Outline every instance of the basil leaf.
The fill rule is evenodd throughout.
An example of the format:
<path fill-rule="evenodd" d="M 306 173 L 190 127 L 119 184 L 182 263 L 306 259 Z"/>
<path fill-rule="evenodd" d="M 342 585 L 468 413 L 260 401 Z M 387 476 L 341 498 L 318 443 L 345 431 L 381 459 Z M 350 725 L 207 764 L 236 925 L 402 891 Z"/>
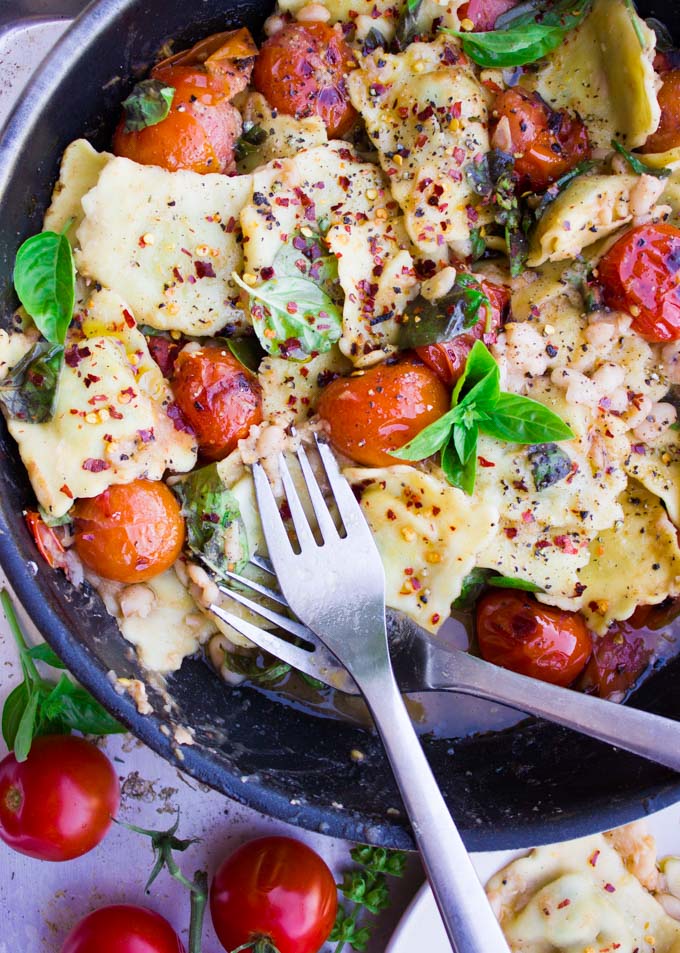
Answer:
<path fill-rule="evenodd" d="M 528 581 L 518 578 L 502 576 L 493 576 L 488 579 L 488 584 L 493 587 L 518 590 L 533 592 L 544 592 L 542 588 Z"/>
<path fill-rule="evenodd" d="M 592 265 L 580 256 L 572 261 L 571 265 L 562 273 L 562 279 L 578 289 L 583 299 L 586 311 L 590 313 L 604 309 L 603 291 L 601 286 L 592 279 Z"/>
<path fill-rule="evenodd" d="M 49 665 L 54 668 L 61 669 L 66 669 L 65 665 L 59 657 L 47 643 L 42 643 L 28 649 L 28 654 L 32 659 L 41 661 Z"/>
<path fill-rule="evenodd" d="M 496 375 L 499 381 L 500 375 L 498 366 L 490 352 L 481 341 L 476 341 L 469 354 L 462 374 L 457 381 L 452 394 L 452 405 L 456 404 L 463 389 L 467 391 L 482 381 L 489 375 Z"/>
<path fill-rule="evenodd" d="M 535 0 L 526 0 L 500 15 L 495 22 L 495 29 L 506 29 L 530 24 L 536 22 L 551 26 L 559 26 L 570 29 L 571 17 L 580 17 L 585 3 L 586 13 L 591 5 L 589 0 Z"/>
<path fill-rule="evenodd" d="M 480 429 L 486 434 L 502 441 L 524 444 L 534 444 L 571 439 L 575 436 L 570 427 L 556 414 L 544 405 L 527 397 L 508 393 L 501 393 L 487 420 L 480 422 Z"/>
<path fill-rule="evenodd" d="M 231 671 L 259 684 L 272 684 L 281 680 L 290 672 L 291 666 L 287 663 L 276 660 L 270 663 L 263 663 L 263 656 L 250 656 L 233 652 L 225 652 L 224 664 Z"/>
<path fill-rule="evenodd" d="M 17 724 L 13 747 L 14 754 L 17 762 L 21 762 L 25 761 L 30 750 L 35 731 L 36 722 L 40 697 L 39 693 L 35 691 L 29 691 L 26 705 Z"/>
<path fill-rule="evenodd" d="M 460 415 L 459 408 L 455 407 L 422 430 L 415 438 L 396 450 L 390 451 L 391 455 L 401 459 L 416 461 L 431 456 L 443 447 L 449 439 L 452 426 Z"/>
<path fill-rule="evenodd" d="M 83 688 L 72 682 L 66 675 L 62 675 L 59 681 L 43 701 L 40 708 L 41 730 L 56 730 L 62 732 L 77 731 L 84 734 L 101 735 L 120 733 L 126 730 Z"/>
<path fill-rule="evenodd" d="M 534 215 L 537 220 L 541 218 L 547 208 L 570 183 L 576 178 L 588 172 L 595 167 L 596 162 L 589 160 L 581 163 L 556 180 L 543 194 L 539 203 L 534 211 Z"/>
<path fill-rule="evenodd" d="M 181 511 L 186 523 L 187 545 L 189 550 L 203 559 L 214 572 L 221 575 L 226 569 L 239 572 L 248 561 L 249 553 L 247 537 L 238 501 L 232 492 L 224 486 L 215 463 L 191 472 L 187 478 L 171 487 L 181 502 Z"/>
<path fill-rule="evenodd" d="M 27 239 L 20 247 L 16 256 L 13 275 L 14 286 L 19 299 L 41 333 L 51 344 L 64 344 L 67 330 L 72 318 L 75 300 L 75 272 L 71 247 L 65 235 L 47 231 Z"/>
<path fill-rule="evenodd" d="M 271 279 L 254 288 L 247 285 L 234 273 L 232 279 L 249 294 L 251 319 L 256 333 L 265 351 L 272 355 L 303 362 L 314 355 L 328 351 L 342 334 L 342 313 L 329 296 L 314 282 L 305 278 L 292 276 Z"/>
<path fill-rule="evenodd" d="M 257 372 L 264 353 L 258 340 L 254 337 L 244 337 L 242 338 L 228 338 L 224 339 L 227 347 L 235 358 L 247 369 L 253 372 Z"/>
<path fill-rule="evenodd" d="M 455 449 L 462 464 L 466 464 L 472 455 L 476 451 L 478 439 L 478 428 L 474 423 L 467 427 L 457 423 L 453 426 L 452 437 Z"/>
<path fill-rule="evenodd" d="M 140 131 L 147 127 L 158 124 L 168 116 L 175 92 L 174 88 L 156 79 L 146 79 L 136 84 L 129 95 L 122 103 L 125 117 L 124 131 L 128 133 Z"/>
<path fill-rule="evenodd" d="M 516 277 L 522 273 L 529 251 L 527 236 L 533 220 L 527 212 L 521 209 L 516 192 L 517 178 L 514 171 L 515 161 L 513 156 L 500 150 L 492 150 L 482 156 L 480 160 L 469 163 L 465 170 L 466 178 L 476 194 L 483 199 L 483 204 L 491 210 L 495 223 L 503 228 L 507 252 L 509 257 L 511 277 Z"/>
<path fill-rule="evenodd" d="M 474 567 L 463 580 L 460 593 L 453 603 L 453 609 L 460 611 L 465 611 L 471 608 L 477 600 L 479 596 L 486 586 L 489 579 L 496 571 L 479 567 Z"/>
<path fill-rule="evenodd" d="M 5 700 L 2 711 L 2 735 L 9 751 L 13 750 L 17 733 L 23 715 L 28 705 L 29 699 L 29 691 L 26 682 L 20 682 L 10 693 Z"/>
<path fill-rule="evenodd" d="M 491 304 L 480 283 L 472 275 L 458 274 L 452 289 L 444 296 L 433 303 L 420 295 L 408 305 L 403 323 L 399 327 L 398 345 L 399 349 L 409 349 L 450 340 L 475 326 L 481 318 L 490 313 Z"/>
<path fill-rule="evenodd" d="M 0 403 L 11 418 L 32 423 L 42 423 L 50 420 L 53 415 L 58 383 L 63 361 L 64 346 L 51 344 L 46 341 L 38 341 L 31 349 L 0 383 Z"/>
<path fill-rule="evenodd" d="M 645 174 L 663 179 L 667 178 L 672 174 L 672 170 L 668 168 L 654 168 L 643 161 L 640 157 L 629 151 L 618 141 L 612 139 L 611 144 L 616 151 L 624 157 L 636 174 L 641 175 Z"/>
<path fill-rule="evenodd" d="M 529 448 L 528 457 L 531 465 L 534 484 L 538 492 L 566 478 L 572 471 L 572 461 L 568 454 L 554 443 L 548 443 Z"/>
<path fill-rule="evenodd" d="M 269 277 L 284 278 L 288 276 L 304 277 L 315 283 L 337 304 L 341 304 L 345 297 L 339 281 L 337 258 L 329 253 L 321 234 L 305 228 L 305 234 L 298 232 L 280 249 L 274 260 L 273 267 L 274 275 Z"/>
<path fill-rule="evenodd" d="M 481 259 L 484 255 L 486 251 L 486 242 L 482 234 L 482 228 L 477 227 L 470 230 L 471 254 L 471 260 L 475 262 Z"/>
<path fill-rule="evenodd" d="M 398 20 L 395 33 L 395 45 L 398 51 L 405 49 L 419 34 L 419 29 L 418 18 L 422 4 L 422 0 L 406 0 Z"/>
<path fill-rule="evenodd" d="M 384 36 L 380 30 L 375 27 L 371 27 L 363 40 L 362 49 L 362 55 L 366 56 L 373 52 L 377 49 L 381 48 L 385 50 L 388 48 L 388 44 Z"/>
<path fill-rule="evenodd" d="M 460 489 L 468 495 L 473 495 L 476 475 L 477 457 L 476 451 L 478 430 L 474 428 L 471 432 L 474 440 L 473 450 L 467 462 L 463 463 L 458 456 L 453 442 L 449 442 L 442 453 L 441 462 L 442 469 L 449 483 Z"/>

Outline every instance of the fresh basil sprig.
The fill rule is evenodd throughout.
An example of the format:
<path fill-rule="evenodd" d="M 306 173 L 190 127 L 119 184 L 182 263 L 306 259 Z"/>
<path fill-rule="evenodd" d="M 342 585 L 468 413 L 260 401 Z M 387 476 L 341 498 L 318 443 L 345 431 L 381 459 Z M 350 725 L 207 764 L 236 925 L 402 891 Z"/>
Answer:
<path fill-rule="evenodd" d="M 451 291 L 433 303 L 421 296 L 409 304 L 403 322 L 399 327 L 398 348 L 407 349 L 450 340 L 475 326 L 483 318 L 489 323 L 491 315 L 491 304 L 479 281 L 470 274 L 458 273 Z"/>
<path fill-rule="evenodd" d="M 63 345 L 73 314 L 75 299 L 75 272 L 71 247 L 65 234 L 45 231 L 26 240 L 20 247 L 16 256 L 13 275 L 14 286 L 20 301 L 45 339 L 54 345 Z"/>
<path fill-rule="evenodd" d="M 16 615 L 9 593 L 3 589 L 0 593 L 0 602 L 17 645 L 24 679 L 7 697 L 2 710 L 2 732 L 4 740 L 19 762 L 26 760 L 34 737 L 46 734 L 67 734 L 76 731 L 86 734 L 101 735 L 122 732 L 126 730 L 83 688 L 72 682 L 66 675 L 62 675 L 57 683 L 42 678 L 34 662 L 41 661 L 61 670 L 65 667 L 56 654 L 47 646 L 28 647 Z"/>
<path fill-rule="evenodd" d="M 232 492 L 224 486 L 215 463 L 191 472 L 185 479 L 173 485 L 173 490 L 181 502 L 181 512 L 185 519 L 187 536 L 187 548 L 194 554 L 199 556 L 213 572 L 221 575 L 227 570 L 239 572 L 247 562 L 249 557 L 248 543 L 238 501 Z"/>
<path fill-rule="evenodd" d="M 544 405 L 529 398 L 500 391 L 500 368 L 482 341 L 476 341 L 469 354 L 465 368 L 453 391 L 451 410 L 423 430 L 409 443 L 393 452 L 394 457 L 415 461 L 424 459 L 441 450 L 441 465 L 448 482 L 471 495 L 474 489 L 477 463 L 477 441 L 480 432 L 502 441 L 520 444 L 538 444 L 571 439 L 574 435 L 570 427 L 556 414 Z"/>
<path fill-rule="evenodd" d="M 0 383 L 0 403 L 6 410 L 10 418 L 32 423 L 42 423 L 48 421 L 53 415 L 59 377 L 63 362 L 64 349 L 62 345 L 57 346 L 41 339 L 31 349 Z"/>
<path fill-rule="evenodd" d="M 140 131 L 147 127 L 158 124 L 168 116 L 175 92 L 174 88 L 156 79 L 145 79 L 135 85 L 128 97 L 122 102 L 125 118 L 124 130 L 129 133 Z"/>
<path fill-rule="evenodd" d="M 612 140 L 611 145 L 616 151 L 624 157 L 634 172 L 639 175 L 648 175 L 663 179 L 669 178 L 673 171 L 668 168 L 656 168 L 651 166 L 646 163 L 638 156 L 626 149 L 621 143 L 616 140 Z"/>
<path fill-rule="evenodd" d="M 525 65 L 541 59 L 561 44 L 567 33 L 581 23 L 591 8 L 588 0 L 569 0 L 571 2 L 561 3 L 546 12 L 536 8 L 512 19 L 506 28 L 490 31 L 477 33 L 452 30 L 448 28 L 441 28 L 443 32 L 459 37 L 464 52 L 478 65 L 488 68 L 502 68 Z"/>

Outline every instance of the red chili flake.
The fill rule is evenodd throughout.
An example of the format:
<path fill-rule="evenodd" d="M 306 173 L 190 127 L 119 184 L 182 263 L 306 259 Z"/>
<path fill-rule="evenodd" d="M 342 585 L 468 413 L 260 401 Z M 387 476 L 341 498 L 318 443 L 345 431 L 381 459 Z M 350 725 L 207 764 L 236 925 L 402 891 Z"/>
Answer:
<path fill-rule="evenodd" d="M 137 431 L 138 436 L 141 442 L 145 444 L 155 441 L 155 436 L 153 428 L 147 429 L 141 429 Z"/>
<path fill-rule="evenodd" d="M 577 582 L 574 587 L 574 597 L 580 597 L 587 588 L 585 584 Z"/>
<path fill-rule="evenodd" d="M 540 540 L 535 543 L 535 549 L 540 550 L 551 546 L 553 544 L 548 540 Z"/>
<path fill-rule="evenodd" d="M 439 613 L 434 613 L 431 618 L 431 624 L 435 625 L 439 623 L 441 617 Z"/>
<path fill-rule="evenodd" d="M 473 224 L 477 222 L 479 218 L 479 215 L 476 209 L 471 206 L 467 206 L 466 211 L 468 222 Z"/>
<path fill-rule="evenodd" d="M 452 118 L 461 118 L 462 114 L 462 101 L 458 101 L 453 103 L 452 110 Z"/>
<path fill-rule="evenodd" d="M 268 280 L 274 277 L 274 269 L 269 266 L 265 266 L 260 270 L 260 275 L 263 280 Z"/>
<path fill-rule="evenodd" d="M 387 518 L 391 521 L 393 521 L 397 519 L 397 517 L 394 511 L 391 508 L 387 510 L 386 514 Z"/>
<path fill-rule="evenodd" d="M 92 386 L 91 384 L 99 382 L 101 379 L 101 377 L 90 373 L 88 373 L 85 379 L 85 383 L 86 387 Z"/>
<path fill-rule="evenodd" d="M 646 455 L 646 448 L 644 444 L 639 443 L 637 444 L 633 444 L 631 447 L 632 452 L 639 455 Z"/>
<path fill-rule="evenodd" d="M 182 283 L 185 281 L 184 280 L 178 267 L 175 266 L 173 269 L 173 275 L 178 283 Z"/>
<path fill-rule="evenodd" d="M 434 115 L 434 110 L 432 106 L 428 104 L 425 108 L 418 113 L 416 118 L 420 121 L 426 121 Z"/>
<path fill-rule="evenodd" d="M 415 144 L 417 148 L 423 148 L 428 141 L 428 136 L 424 134 L 420 134 L 416 139 Z"/>
<path fill-rule="evenodd" d="M 573 480 L 576 474 L 579 470 L 579 466 L 576 461 L 572 461 L 572 468 L 571 473 L 567 476 L 566 481 L 569 485 Z"/>
<path fill-rule="evenodd" d="M 110 464 L 104 460 L 99 458 L 87 458 L 82 465 L 82 469 L 86 471 L 96 473 L 101 472 L 110 468 Z"/>
<path fill-rule="evenodd" d="M 128 327 L 133 328 L 137 325 L 136 324 L 134 317 L 128 309 L 123 309 L 123 316 Z"/>
<path fill-rule="evenodd" d="M 589 859 L 589 864 L 594 868 L 598 861 L 600 854 L 600 850 L 595 850 Z"/>
<path fill-rule="evenodd" d="M 193 429 L 185 421 L 177 404 L 173 402 L 167 406 L 166 411 L 167 416 L 171 419 L 175 430 L 193 435 L 194 433 Z"/>
<path fill-rule="evenodd" d="M 87 346 L 79 347 L 75 344 L 66 349 L 64 355 L 64 359 L 66 364 L 71 367 L 77 367 L 81 360 L 87 357 L 91 356 L 91 351 Z"/>
<path fill-rule="evenodd" d="M 232 233 L 236 226 L 236 221 L 235 217 L 231 216 L 230 217 L 224 228 L 226 233 Z"/>
<path fill-rule="evenodd" d="M 422 584 L 421 583 L 417 578 L 413 577 L 411 581 L 411 584 L 414 591 L 418 591 L 422 588 Z"/>
<path fill-rule="evenodd" d="M 289 301 L 286 306 L 286 310 L 289 314 L 293 315 L 298 312 L 298 307 L 297 303 L 293 301 Z"/>
<path fill-rule="evenodd" d="M 453 157 L 458 165 L 462 165 L 466 158 L 465 150 L 462 147 L 458 146 L 454 148 Z"/>
<path fill-rule="evenodd" d="M 181 252 L 191 258 L 192 257 L 193 257 L 191 252 L 185 248 L 183 247 L 179 250 L 181 250 Z"/>
<path fill-rule="evenodd" d="M 109 407 L 107 408 L 112 419 L 123 419 L 123 414 L 116 409 L 113 405 L 109 405 Z"/>
<path fill-rule="evenodd" d="M 94 406 L 98 403 L 102 403 L 108 399 L 106 395 L 101 394 L 99 395 L 95 395 L 88 400 L 88 405 Z"/>
<path fill-rule="evenodd" d="M 577 554 L 579 550 L 572 539 L 570 535 L 561 535 L 554 537 L 554 542 L 557 547 L 567 554 L 572 555 Z"/>
<path fill-rule="evenodd" d="M 406 576 L 412 576 L 414 571 L 412 567 L 408 567 L 406 568 L 405 568 L 404 572 Z"/>
<path fill-rule="evenodd" d="M 199 278 L 211 277 L 212 278 L 217 277 L 212 263 L 208 261 L 204 261 L 196 260 L 194 264 L 196 275 Z"/>
<path fill-rule="evenodd" d="M 60 488 L 60 492 L 65 495 L 70 499 L 74 499 L 74 496 L 68 485 L 64 484 Z"/>
<path fill-rule="evenodd" d="M 108 433 L 103 435 L 103 441 L 106 443 L 113 443 L 113 436 Z"/>
<path fill-rule="evenodd" d="M 557 909 L 563 909 L 569 906 L 571 902 L 571 900 L 567 898 L 564 899 L 564 900 L 557 905 Z"/>
<path fill-rule="evenodd" d="M 515 528 L 509 527 L 504 529 L 504 532 L 507 538 L 513 540 L 518 534 L 518 530 Z"/>
<path fill-rule="evenodd" d="M 497 465 L 493 462 L 488 460 L 482 456 L 478 456 L 478 461 L 481 467 L 486 468 L 493 468 Z"/>
<path fill-rule="evenodd" d="M 522 520 L 525 524 L 534 522 L 535 518 L 531 510 L 527 508 L 522 514 Z"/>
<path fill-rule="evenodd" d="M 604 890 L 610 893 L 616 892 L 616 888 L 610 883 L 608 883 L 604 885 Z"/>
<path fill-rule="evenodd" d="M 437 516 L 441 512 L 441 508 L 435 505 L 432 508 L 432 512 L 433 516 Z"/>

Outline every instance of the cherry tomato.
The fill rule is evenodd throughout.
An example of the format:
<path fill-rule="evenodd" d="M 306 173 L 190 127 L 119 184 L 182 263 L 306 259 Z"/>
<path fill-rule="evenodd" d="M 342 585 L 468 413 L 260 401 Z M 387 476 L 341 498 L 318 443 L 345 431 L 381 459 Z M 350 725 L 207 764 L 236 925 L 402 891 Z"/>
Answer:
<path fill-rule="evenodd" d="M 658 94 L 658 99 L 661 110 L 661 117 L 659 125 L 656 131 L 650 135 L 640 151 L 644 153 L 661 153 L 680 146 L 680 67 L 666 72 L 663 76 L 663 84 Z"/>
<path fill-rule="evenodd" d="M 175 89 L 169 114 L 160 122 L 138 131 L 126 132 L 124 115 L 114 133 L 113 152 L 142 164 L 158 165 L 171 171 L 186 169 L 201 173 L 230 173 L 235 171 L 234 147 L 242 128 L 241 115 L 229 101 L 248 84 L 257 49 L 247 29 L 214 35 L 193 47 L 159 63 L 151 71 L 151 77 Z"/>
<path fill-rule="evenodd" d="M 635 227 L 624 234 L 601 259 L 597 268 L 598 279 L 603 286 L 605 303 L 611 308 L 627 311 L 633 315 L 633 328 L 646 340 L 656 342 L 680 340 L 680 229 L 668 224 L 650 225 Z"/>
<path fill-rule="evenodd" d="M 216 346 L 206 346 L 199 349 L 183 350 L 176 360 L 171 384 L 177 404 L 185 420 L 195 432 L 202 456 L 211 461 L 223 459 L 235 448 L 239 440 L 247 436 L 251 426 L 262 421 L 261 389 L 256 375 L 243 366 L 227 349 Z"/>
<path fill-rule="evenodd" d="M 141 479 L 128 484 L 111 486 L 96 497 L 78 500 L 73 509 L 76 552 L 84 564 L 103 577 L 125 583 L 143 582 L 162 573 L 175 562 L 181 551 L 185 536 L 184 523 L 177 500 L 165 484 Z"/>
<path fill-rule="evenodd" d="M 335 449 L 365 466 L 379 466 L 392 465 L 403 462 L 388 453 L 402 446 L 450 409 L 449 393 L 434 372 L 427 367 L 413 362 L 402 361 L 394 364 L 384 364 L 369 368 L 360 376 L 338 378 L 329 384 L 322 393 L 317 407 L 320 417 L 328 423 L 330 440 Z"/>
<path fill-rule="evenodd" d="M 65 861 L 83 855 L 98 845 L 107 833 L 119 804 L 119 783 L 111 763 L 101 751 L 83 738 L 73 736 L 49 735 L 34 739 L 26 761 L 17 762 L 13 753 L 8 754 L 0 764 L 0 838 L 16 851 L 42 860 Z"/>
<path fill-rule="evenodd" d="M 337 889 L 332 873 L 322 859 L 305 844 L 288 837 L 266 837 L 245 843 L 223 862 L 215 875 L 210 892 L 210 906 L 213 924 L 218 937 L 225 950 L 232 951 L 252 941 L 254 950 L 257 939 L 269 940 L 279 953 L 316 953 L 327 939 L 334 923 L 337 910 Z"/>
<path fill-rule="evenodd" d="M 510 141 L 503 149 L 515 156 L 515 170 L 520 190 L 530 189 L 537 192 L 543 192 L 560 177 L 590 156 L 591 148 L 586 127 L 579 117 L 564 110 L 557 112 L 551 109 L 539 96 L 516 88 L 506 90 L 497 96 L 492 109 L 492 133 L 496 130 L 501 119 L 507 119 Z"/>
<path fill-rule="evenodd" d="M 61 953 L 184 953 L 184 947 L 179 938 L 168 922 L 160 915 L 144 907 L 120 904 L 99 908 L 78 922 L 67 937 L 61 949 Z"/>
<path fill-rule="evenodd" d="M 539 604 L 531 595 L 520 591 L 502 590 L 489 592 L 478 601 L 476 613 L 476 630 L 481 656 L 488 661 L 521 674 L 566 687 L 572 683 L 585 667 L 592 650 L 592 638 L 583 618 L 578 614 Z"/>
<path fill-rule="evenodd" d="M 452 387 L 462 373 L 469 353 L 475 341 L 483 338 L 486 334 L 487 322 L 483 316 L 473 328 L 448 341 L 416 348 L 417 355 L 425 364 L 433 370 L 447 387 Z M 483 280 L 482 287 L 491 302 L 492 312 L 489 328 L 489 332 L 494 335 L 503 323 L 510 303 L 510 292 L 508 288 Z"/>
<path fill-rule="evenodd" d="M 518 0 L 470 0 L 457 9 L 459 20 L 470 19 L 474 25 L 475 30 L 480 32 L 493 30 L 499 16 L 517 5 Z"/>
<path fill-rule="evenodd" d="M 355 121 L 357 115 L 350 101 L 346 86 L 346 74 L 357 66 L 353 53 L 340 34 L 327 24 L 321 22 L 289 23 L 266 41 L 261 48 L 253 72 L 253 83 L 256 89 L 265 96 L 271 106 L 280 112 L 300 119 L 316 115 L 322 118 L 326 126 L 329 138 L 338 138 L 348 131 Z"/>
<path fill-rule="evenodd" d="M 41 555 L 51 568 L 65 568 L 65 550 L 53 529 L 46 524 L 38 512 L 32 511 L 26 511 L 24 517 L 29 530 Z"/>

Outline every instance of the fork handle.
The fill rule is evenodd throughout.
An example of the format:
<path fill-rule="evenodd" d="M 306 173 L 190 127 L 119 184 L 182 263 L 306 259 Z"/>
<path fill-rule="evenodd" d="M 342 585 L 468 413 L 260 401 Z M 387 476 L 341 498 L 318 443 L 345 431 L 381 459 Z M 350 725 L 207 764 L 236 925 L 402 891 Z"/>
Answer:
<path fill-rule="evenodd" d="M 666 766 L 680 772 L 680 722 L 658 715 L 559 687 L 509 671 L 462 652 L 447 652 L 442 649 L 436 676 L 432 681 L 432 688 L 454 691 L 501 703 L 535 716 L 541 717 Z"/>
<path fill-rule="evenodd" d="M 384 677 L 362 683 L 361 688 L 385 748 L 404 803 L 430 884 L 454 953 L 509 953 L 508 946 L 428 763 L 394 679 Z"/>

